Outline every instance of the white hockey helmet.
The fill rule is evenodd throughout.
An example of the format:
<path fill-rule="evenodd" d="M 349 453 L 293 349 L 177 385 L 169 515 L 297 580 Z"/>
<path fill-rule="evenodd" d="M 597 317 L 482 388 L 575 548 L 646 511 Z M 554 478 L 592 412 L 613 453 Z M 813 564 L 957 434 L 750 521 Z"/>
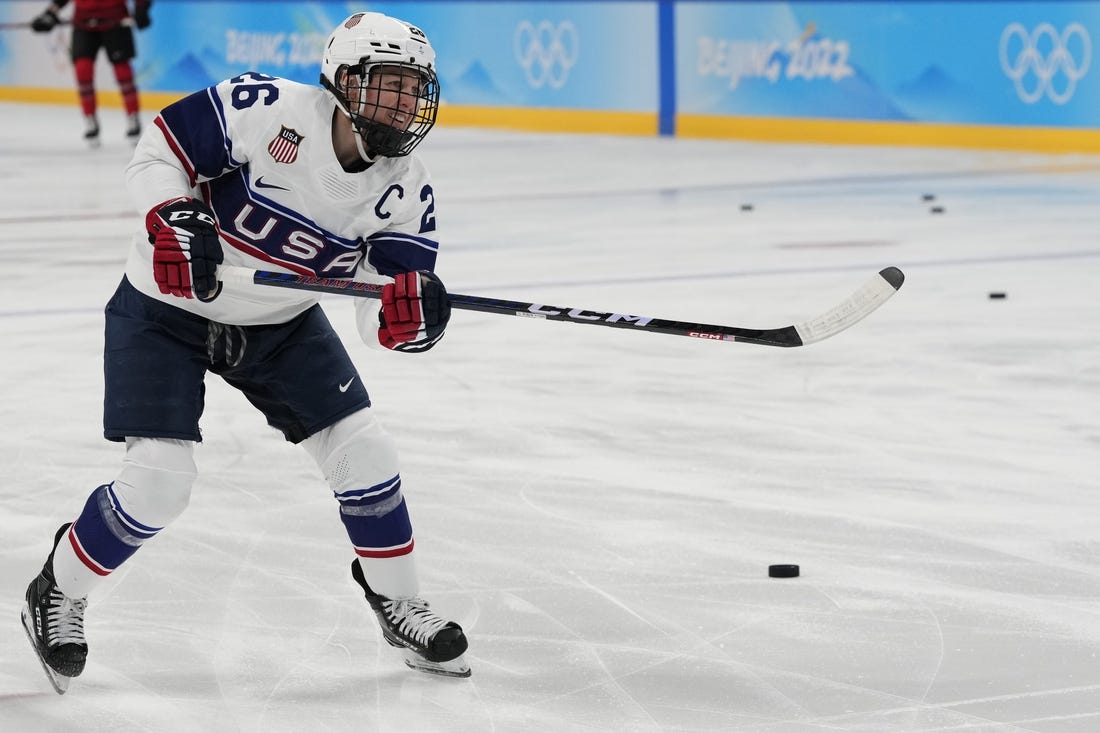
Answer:
<path fill-rule="evenodd" d="M 406 155 L 416 147 L 435 123 L 438 111 L 439 85 L 435 69 L 435 52 L 423 31 L 404 21 L 376 12 L 359 12 L 348 17 L 332 33 L 326 43 L 322 59 L 320 83 L 335 99 L 339 108 L 351 119 L 365 146 L 372 155 L 395 157 Z M 364 115 L 360 104 L 351 104 L 346 91 L 356 84 L 360 87 L 358 99 L 362 100 L 362 91 L 369 83 L 372 68 L 381 67 L 414 70 L 421 79 L 412 121 L 406 129 L 402 130 L 375 120 L 376 114 Z"/>

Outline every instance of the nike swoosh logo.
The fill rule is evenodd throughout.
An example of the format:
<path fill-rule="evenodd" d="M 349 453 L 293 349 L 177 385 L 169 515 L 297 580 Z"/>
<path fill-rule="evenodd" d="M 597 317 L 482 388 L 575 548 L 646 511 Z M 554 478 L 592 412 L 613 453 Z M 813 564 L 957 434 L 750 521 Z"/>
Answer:
<path fill-rule="evenodd" d="M 339 389 L 342 393 L 347 391 L 350 387 L 353 382 L 354 382 L 355 378 L 354 377 L 344 384 L 339 385 Z"/>
<path fill-rule="evenodd" d="M 265 188 L 276 189 L 280 190 L 289 191 L 290 189 L 280 186 L 273 184 L 263 182 L 263 176 L 260 176 L 255 182 L 255 186 L 258 188 Z"/>

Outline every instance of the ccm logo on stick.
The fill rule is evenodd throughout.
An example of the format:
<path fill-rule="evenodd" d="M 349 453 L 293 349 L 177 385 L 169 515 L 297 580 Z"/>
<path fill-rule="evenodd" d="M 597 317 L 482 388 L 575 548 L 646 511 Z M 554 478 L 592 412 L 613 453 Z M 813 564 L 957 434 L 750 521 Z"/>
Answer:
<path fill-rule="evenodd" d="M 603 313 L 574 308 L 564 313 L 567 317 L 575 320 L 596 321 L 603 321 L 608 323 L 625 322 L 631 322 L 640 327 L 645 326 L 653 319 L 648 317 L 641 317 L 615 313 Z M 553 310 L 546 306 L 540 305 L 532 305 L 527 309 L 530 313 L 540 316 L 563 316 L 563 311 Z"/>
<path fill-rule="evenodd" d="M 686 335 L 692 337 L 715 340 L 723 340 L 722 335 L 718 334 L 711 333 L 707 333 L 691 331 Z"/>

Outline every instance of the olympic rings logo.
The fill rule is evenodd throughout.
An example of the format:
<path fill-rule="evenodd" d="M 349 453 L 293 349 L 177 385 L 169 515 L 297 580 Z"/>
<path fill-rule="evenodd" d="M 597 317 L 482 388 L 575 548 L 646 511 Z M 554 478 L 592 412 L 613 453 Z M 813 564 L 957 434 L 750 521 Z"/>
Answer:
<path fill-rule="evenodd" d="M 525 20 L 517 25 L 514 35 L 514 46 L 515 58 L 524 71 L 528 83 L 534 90 L 546 86 L 559 90 L 566 82 L 570 70 L 577 62 L 579 51 L 579 35 L 572 22 L 564 21 L 555 26 L 549 21 L 544 20 L 535 25 Z"/>
<path fill-rule="evenodd" d="M 1001 67 L 1006 76 L 1013 81 L 1018 97 L 1027 104 L 1036 104 L 1045 94 L 1054 104 L 1062 105 L 1069 101 L 1075 92 L 1077 84 L 1087 73 L 1091 60 L 1091 40 L 1085 28 L 1079 22 L 1072 22 L 1060 33 L 1049 23 L 1043 22 L 1029 32 L 1021 23 L 1012 23 L 1005 28 L 1001 37 L 999 50 Z M 1010 62 L 1010 51 L 1016 56 Z"/>

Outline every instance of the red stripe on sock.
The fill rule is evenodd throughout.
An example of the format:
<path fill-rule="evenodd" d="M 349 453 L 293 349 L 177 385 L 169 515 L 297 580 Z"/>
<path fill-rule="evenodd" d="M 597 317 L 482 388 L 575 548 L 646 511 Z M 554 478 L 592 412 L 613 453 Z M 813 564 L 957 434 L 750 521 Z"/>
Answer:
<path fill-rule="evenodd" d="M 93 561 L 83 550 L 75 536 L 75 522 L 67 534 L 68 538 L 73 549 L 78 558 L 84 564 L 95 573 L 101 576 L 105 576 L 109 575 L 111 571 L 104 568 Z"/>
<path fill-rule="evenodd" d="M 386 558 L 403 556 L 412 553 L 414 546 L 414 542 L 411 538 L 408 544 L 399 547 L 376 550 L 370 550 L 356 547 L 355 551 L 358 556 L 366 558 Z"/>

